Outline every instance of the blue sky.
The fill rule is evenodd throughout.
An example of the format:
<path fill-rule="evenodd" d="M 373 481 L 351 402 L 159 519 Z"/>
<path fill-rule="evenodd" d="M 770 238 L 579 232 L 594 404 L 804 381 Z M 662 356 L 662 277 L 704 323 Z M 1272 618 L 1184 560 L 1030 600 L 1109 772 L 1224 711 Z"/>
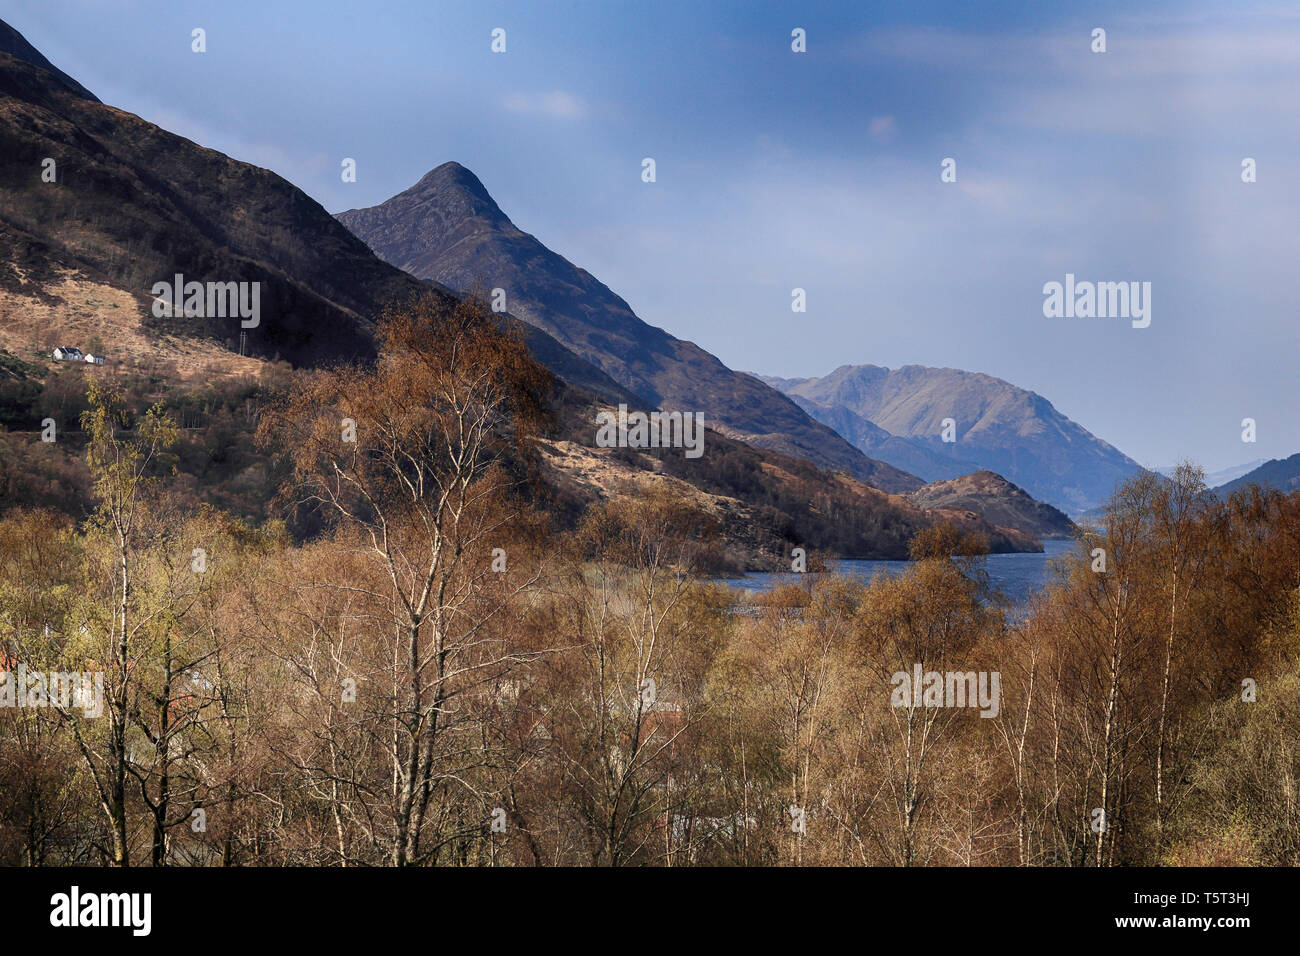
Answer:
<path fill-rule="evenodd" d="M 48 57 L 106 101 L 232 156 L 276 170 L 333 211 L 379 203 L 451 158 L 473 169 L 516 224 L 603 280 L 648 322 L 704 346 L 734 368 L 788 376 L 821 375 L 844 363 L 948 366 L 983 371 L 1041 393 L 1072 418 L 1148 466 L 1190 457 L 1211 469 L 1300 451 L 1300 293 L 1296 233 L 1300 195 L 1300 5 L 1279 3 L 1060 3 L 486 2 L 134 2 L 9 0 L 4 17 Z M 1086 280 L 1152 282 L 1152 325 L 1139 330 L 1125 320 L 1044 318 L 1042 286 L 1069 273 Z M 1241 443 L 1241 419 L 1258 420 L 1258 444 Z M 957 183 L 940 183 L 942 158 L 957 160 Z M 357 159 L 358 182 L 340 181 L 342 158 Z M 808 313 L 791 313 L 792 288 L 806 289 Z M 807 54 L 790 51 L 792 28 L 807 30 Z M 207 53 L 191 53 L 190 30 L 206 29 Z M 641 182 L 641 159 L 656 159 L 657 183 Z M 1256 159 L 1258 182 L 1241 182 L 1242 158 Z M 489 50 L 494 27 L 506 29 L 506 53 Z M 1090 51 L 1093 28 L 1106 29 L 1107 52 Z"/>

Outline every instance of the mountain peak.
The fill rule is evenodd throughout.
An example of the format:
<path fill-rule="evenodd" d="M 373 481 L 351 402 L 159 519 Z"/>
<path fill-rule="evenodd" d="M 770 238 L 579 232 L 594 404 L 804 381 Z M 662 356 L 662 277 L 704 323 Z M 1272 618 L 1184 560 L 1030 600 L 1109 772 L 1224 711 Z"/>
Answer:
<path fill-rule="evenodd" d="M 338 213 L 337 218 L 384 260 L 411 274 L 459 291 L 500 289 L 506 294 L 509 313 L 546 331 L 653 408 L 700 412 L 729 436 L 852 475 L 888 492 L 920 487 L 921 479 L 866 457 L 843 438 L 758 379 L 732 371 L 713 355 L 639 319 L 628 303 L 595 278 L 514 225 L 487 192 L 477 177 L 458 162 L 440 164 L 412 187 L 377 206 Z"/>
<path fill-rule="evenodd" d="M 96 102 L 101 102 L 97 97 L 75 80 L 53 65 L 49 60 L 27 41 L 21 33 L 4 21 L 0 19 L 0 53 L 7 54 L 48 72 L 56 77 L 81 97 Z"/>
<path fill-rule="evenodd" d="M 494 200 L 481 181 L 470 169 L 455 161 L 448 161 L 436 167 L 427 173 L 414 185 L 387 202 L 401 205 L 403 200 L 434 204 L 441 208 L 445 215 L 453 215 L 458 212 L 464 216 L 506 223 L 511 222 Z"/>
<path fill-rule="evenodd" d="M 1065 416 L 1041 395 L 984 373 L 909 364 L 893 370 L 874 365 L 842 365 L 827 375 L 793 384 L 773 382 L 792 397 L 807 403 L 815 418 L 840 428 L 850 412 L 901 441 L 883 440 L 858 427 L 851 440 L 865 453 L 930 480 L 958 477 L 976 469 L 985 469 L 1014 483 L 1032 497 L 1082 512 L 1108 499 L 1117 483 L 1136 473 L 1139 465 Z M 956 424 L 956 432 L 944 439 L 949 423 Z"/>
<path fill-rule="evenodd" d="M 488 196 L 486 189 L 479 178 L 470 169 L 455 161 L 447 161 L 430 170 L 409 191 L 442 186 L 455 186 L 477 194 Z"/>

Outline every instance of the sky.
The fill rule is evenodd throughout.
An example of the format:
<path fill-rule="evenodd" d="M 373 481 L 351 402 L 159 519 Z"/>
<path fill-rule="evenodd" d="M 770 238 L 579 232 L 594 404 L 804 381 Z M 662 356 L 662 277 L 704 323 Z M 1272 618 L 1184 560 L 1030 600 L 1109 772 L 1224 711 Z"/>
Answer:
<path fill-rule="evenodd" d="M 1300 4 L 1235 2 L 841 2 L 508 2 L 219 0 L 7 0 L 4 18 L 58 66 L 107 102 L 233 157 L 275 170 L 334 212 L 381 203 L 448 159 L 471 168 L 515 224 L 613 288 L 646 322 L 698 343 L 735 369 L 792 377 L 823 375 L 843 364 L 926 365 L 983 371 L 1044 395 L 1062 412 L 1148 467 L 1189 459 L 1211 470 L 1300 452 L 1300 216 Z M 1136 329 L 1128 319 L 1045 317 L 1045 283 L 1077 281 L 1151 282 L 1151 325 Z M 805 289 L 806 313 L 791 311 L 793 289 Z M 343 159 L 356 160 L 356 183 L 341 180 Z M 1242 442 L 1244 418 L 1256 420 L 1256 443 Z M 955 160 L 956 182 L 941 182 L 943 159 Z M 206 53 L 192 52 L 193 29 L 205 30 Z M 806 53 L 791 50 L 793 29 L 805 30 Z M 645 157 L 655 159 L 656 182 L 641 181 Z M 505 30 L 505 53 L 491 51 L 495 28 Z M 1256 182 L 1242 182 L 1244 159 L 1254 159 Z M 1105 29 L 1105 52 L 1093 52 L 1095 29 Z"/>

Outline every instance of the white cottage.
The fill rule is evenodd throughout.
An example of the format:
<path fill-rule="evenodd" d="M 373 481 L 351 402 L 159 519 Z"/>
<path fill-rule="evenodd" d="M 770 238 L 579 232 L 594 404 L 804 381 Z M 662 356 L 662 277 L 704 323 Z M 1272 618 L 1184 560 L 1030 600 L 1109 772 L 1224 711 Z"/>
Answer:
<path fill-rule="evenodd" d="M 52 353 L 53 358 L 58 361 L 83 361 L 83 355 L 80 349 L 76 347 L 69 347 L 65 346 L 55 348 Z"/>

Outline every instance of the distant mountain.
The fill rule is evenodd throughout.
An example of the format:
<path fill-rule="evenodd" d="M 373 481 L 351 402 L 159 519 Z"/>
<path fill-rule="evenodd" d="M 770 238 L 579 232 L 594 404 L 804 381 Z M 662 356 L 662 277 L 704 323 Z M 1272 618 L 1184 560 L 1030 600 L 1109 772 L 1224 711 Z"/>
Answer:
<path fill-rule="evenodd" d="M 1035 500 L 1018 487 L 995 473 L 984 470 L 957 478 L 931 483 L 904 496 L 911 502 L 924 509 L 964 510 L 981 515 L 995 527 L 1020 531 L 1036 538 L 1072 538 L 1078 529 L 1064 513 L 1049 505 Z"/>
<path fill-rule="evenodd" d="M 972 462 L 955 459 L 933 452 L 920 443 L 891 434 L 845 406 L 821 403 L 793 392 L 790 397 L 814 418 L 834 429 L 869 456 L 889 463 L 930 481 L 961 476 L 978 470 L 978 466 Z M 764 378 L 773 383 L 787 380 Z"/>
<path fill-rule="evenodd" d="M 870 459 L 832 429 L 814 420 L 792 401 L 754 377 L 731 370 L 705 350 L 642 321 L 625 301 L 603 284 L 514 225 L 471 171 L 450 161 L 432 170 L 412 187 L 376 207 L 344 211 L 336 217 L 384 260 L 418 277 L 433 280 L 457 291 L 503 289 L 510 312 L 537 326 L 655 406 L 673 410 L 704 412 L 708 423 L 748 443 L 806 459 L 824 467 L 841 470 L 886 491 L 906 491 L 924 483 L 902 469 Z"/>
<path fill-rule="evenodd" d="M 1215 488 L 1242 476 L 1266 463 L 1267 459 L 1257 459 L 1249 462 L 1205 474 L 1206 487 Z M 1158 467 L 1153 470 L 1165 477 L 1172 477 L 1177 469 L 1177 465 L 1171 466 Z"/>
<path fill-rule="evenodd" d="M 952 477 L 950 470 L 986 469 L 1008 478 L 1035 498 L 1076 514 L 1107 500 L 1116 485 L 1138 471 L 1138 464 L 1060 413 L 1042 396 L 985 374 L 947 368 L 932 368 L 912 365 L 893 370 L 872 365 L 842 366 L 825 377 L 801 379 L 763 378 L 793 397 L 816 402 L 827 421 L 844 409 L 925 453 L 925 459 L 905 446 L 895 446 L 898 459 L 890 459 L 879 436 L 858 446 L 930 480 Z M 956 442 L 943 442 L 944 419 L 954 419 Z"/>
<path fill-rule="evenodd" d="M 7 24 L 0 22 L 0 37 L 9 53 L 0 53 L 0 279 L 0 346 L 28 345 L 36 332 L 16 330 L 30 312 L 62 301 L 52 321 L 71 325 L 90 303 L 112 301 L 96 318 L 106 347 L 118 357 L 129 342 L 151 344 L 168 335 L 178 343 L 205 341 L 232 351 L 239 345 L 240 319 L 152 315 L 152 285 L 181 273 L 187 282 L 260 282 L 260 324 L 247 330 L 247 352 L 307 364 L 368 359 L 374 355 L 373 325 L 385 306 L 417 294 L 451 295 L 382 261 L 310 197 L 278 175 L 205 148 L 121 110 L 103 104 L 51 64 Z M 614 400 L 632 398 L 627 390 L 532 325 L 518 323 L 535 355 L 565 380 Z M 54 160 L 55 182 L 43 181 L 47 158 Z M 75 289 L 76 309 L 66 300 Z"/>
<path fill-rule="evenodd" d="M 1255 484 L 1285 492 L 1290 492 L 1300 489 L 1300 452 L 1285 459 L 1274 459 L 1268 461 L 1244 475 L 1218 486 L 1214 489 L 1219 495 L 1226 497 L 1237 490 L 1251 484 Z"/>

